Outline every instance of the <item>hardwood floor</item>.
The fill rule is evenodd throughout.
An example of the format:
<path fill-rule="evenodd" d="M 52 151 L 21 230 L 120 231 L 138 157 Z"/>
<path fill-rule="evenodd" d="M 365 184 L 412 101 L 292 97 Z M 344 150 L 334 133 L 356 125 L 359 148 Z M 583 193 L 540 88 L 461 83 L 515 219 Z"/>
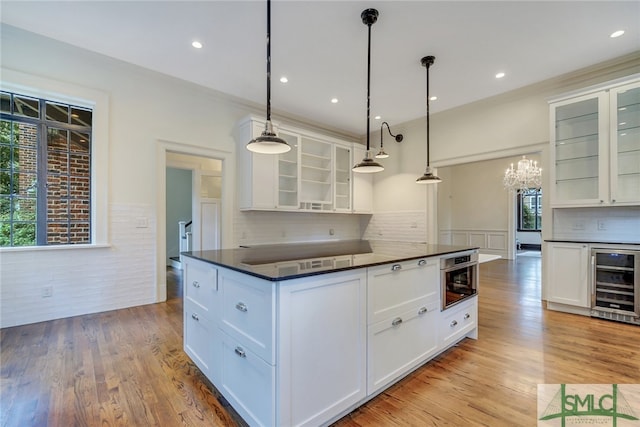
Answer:
<path fill-rule="evenodd" d="M 545 310 L 540 302 L 540 258 L 522 257 L 516 261 L 498 260 L 481 265 L 479 304 L 479 340 L 465 340 L 436 358 L 352 413 L 335 423 L 337 427 L 372 426 L 536 426 L 537 383 L 640 383 L 640 327 Z M 4 329 L 0 331 L 0 421 L 2 426 L 231 426 L 244 424 L 182 351 L 182 306 L 180 277 L 169 274 L 168 294 L 174 297 L 164 303 Z"/>

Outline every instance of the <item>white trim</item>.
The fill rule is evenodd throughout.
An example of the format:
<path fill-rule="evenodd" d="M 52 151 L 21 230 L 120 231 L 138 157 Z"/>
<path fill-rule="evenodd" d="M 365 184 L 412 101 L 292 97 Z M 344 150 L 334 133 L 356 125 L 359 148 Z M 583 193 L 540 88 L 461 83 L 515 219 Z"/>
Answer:
<path fill-rule="evenodd" d="M 156 227 L 156 302 L 166 301 L 166 180 L 167 152 L 218 159 L 222 162 L 222 183 L 220 232 L 221 248 L 229 248 L 233 246 L 233 219 L 235 175 L 235 156 L 229 151 L 158 139 L 156 149 L 156 212 L 157 216 Z"/>
<path fill-rule="evenodd" d="M 91 190 L 92 208 L 91 245 L 70 245 L 76 248 L 101 247 L 108 245 L 109 227 L 108 217 L 109 171 L 109 98 L 107 93 L 65 82 L 58 81 L 5 68 L 0 68 L 0 89 L 35 97 L 59 101 L 91 108 L 93 112 L 91 159 Z M 21 250 L 34 250 L 35 246 L 21 248 Z"/>
<path fill-rule="evenodd" d="M 488 152 L 444 159 L 437 160 L 432 162 L 432 167 L 440 167 L 453 166 L 462 164 L 503 158 L 529 154 L 540 152 L 548 146 L 549 142 L 542 142 L 540 143 L 532 144 L 516 147 Z"/>

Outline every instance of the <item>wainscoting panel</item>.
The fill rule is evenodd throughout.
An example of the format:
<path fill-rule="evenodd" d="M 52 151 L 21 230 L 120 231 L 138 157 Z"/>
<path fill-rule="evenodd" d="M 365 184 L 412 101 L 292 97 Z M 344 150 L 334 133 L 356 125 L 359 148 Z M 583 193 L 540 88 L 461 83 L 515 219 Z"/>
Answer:
<path fill-rule="evenodd" d="M 467 245 L 478 246 L 480 249 L 480 253 L 499 255 L 507 259 L 508 246 L 507 242 L 508 230 L 467 230 L 445 229 L 439 231 L 439 243 L 443 244 L 460 245 Z"/>

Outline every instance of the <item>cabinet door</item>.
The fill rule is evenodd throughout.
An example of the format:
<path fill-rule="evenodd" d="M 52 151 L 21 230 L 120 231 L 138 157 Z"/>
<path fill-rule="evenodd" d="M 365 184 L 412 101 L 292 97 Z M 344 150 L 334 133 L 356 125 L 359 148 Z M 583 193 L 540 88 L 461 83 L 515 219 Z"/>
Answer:
<path fill-rule="evenodd" d="M 410 371 L 433 355 L 438 349 L 438 328 L 439 304 L 437 300 L 425 305 L 419 306 L 391 318 L 368 327 L 368 373 L 367 390 L 368 394 L 374 393 Z"/>
<path fill-rule="evenodd" d="M 184 300 L 184 323 L 183 327 L 184 341 L 184 351 L 198 367 L 212 382 L 216 381 L 221 370 L 220 353 L 219 354 L 220 342 L 219 331 L 215 322 L 202 312 L 201 307 L 189 300 Z"/>
<path fill-rule="evenodd" d="M 546 281 L 547 299 L 550 302 L 586 308 L 590 307 L 590 287 L 588 281 L 588 262 L 589 258 L 588 245 L 584 244 L 560 243 L 547 243 L 545 247 L 545 259 L 547 267 Z"/>
<path fill-rule="evenodd" d="M 352 173 L 353 191 L 353 213 L 372 213 L 373 209 L 373 174 L 361 173 Z M 365 157 L 366 151 L 365 147 L 360 144 L 354 144 L 353 153 L 353 158 L 352 163 L 358 163 Z"/>
<path fill-rule="evenodd" d="M 253 138 L 260 135 L 264 128 L 264 122 L 249 120 L 241 125 L 238 135 L 238 141 L 236 153 L 237 157 L 237 169 L 238 203 L 241 210 L 259 209 L 272 210 L 277 207 L 278 155 L 254 153 L 246 149 L 246 144 Z"/>
<path fill-rule="evenodd" d="M 279 343 L 278 352 L 279 413 L 277 424 L 282 426 L 303 425 L 321 425 L 364 399 L 366 395 L 366 276 L 364 269 L 359 269 L 282 282 L 278 286 L 279 307 L 278 330 Z"/>
<path fill-rule="evenodd" d="M 277 165 L 278 171 L 278 208 L 287 209 L 299 209 L 298 195 L 299 191 L 299 152 L 298 148 L 300 139 L 298 135 L 285 131 L 280 131 L 278 136 L 285 140 L 292 148 L 289 152 L 278 155 Z"/>
<path fill-rule="evenodd" d="M 608 136 L 606 132 L 608 120 L 608 99 L 605 91 L 551 104 L 550 110 L 551 136 L 551 148 L 550 152 L 551 162 L 550 174 L 551 182 L 551 206 L 581 206 L 598 205 L 608 202 Z"/>
<path fill-rule="evenodd" d="M 611 135 L 610 139 L 611 157 L 611 204 L 629 204 L 636 205 L 640 204 L 640 83 L 635 83 L 610 90 L 611 112 Z"/>
<path fill-rule="evenodd" d="M 470 338 L 477 339 L 477 297 L 473 297 L 441 312 L 440 335 L 440 341 L 441 349 L 447 348 L 459 341 L 465 336 L 469 336 Z"/>
<path fill-rule="evenodd" d="M 332 185 L 333 145 L 330 143 L 307 137 L 301 137 L 301 143 L 300 166 L 300 208 L 305 210 L 322 211 L 329 211 L 333 210 L 333 189 Z"/>
<path fill-rule="evenodd" d="M 338 212 L 351 212 L 351 192 L 351 181 L 352 167 L 351 150 L 347 147 L 336 145 L 334 155 L 335 162 L 334 165 L 334 210 Z"/>

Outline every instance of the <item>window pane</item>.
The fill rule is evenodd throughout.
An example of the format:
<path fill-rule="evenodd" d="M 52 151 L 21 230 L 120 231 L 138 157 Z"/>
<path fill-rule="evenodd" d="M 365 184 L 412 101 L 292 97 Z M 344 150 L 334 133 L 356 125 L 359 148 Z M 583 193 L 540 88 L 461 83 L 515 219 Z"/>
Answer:
<path fill-rule="evenodd" d="M 70 220 L 73 222 L 81 222 L 83 221 L 88 222 L 90 218 L 89 217 L 89 211 L 90 205 L 89 200 L 71 200 L 70 203 Z"/>
<path fill-rule="evenodd" d="M 83 109 L 76 107 L 71 107 L 71 123 L 74 124 L 90 127 L 92 126 L 92 111 L 90 110 Z"/>
<path fill-rule="evenodd" d="M 70 106 L 47 101 L 45 109 L 46 113 L 46 119 L 49 120 L 65 123 L 69 123 L 69 107 Z"/>
<path fill-rule="evenodd" d="M 90 243 L 90 225 L 88 221 L 84 223 L 76 223 L 70 225 L 70 243 L 78 244 L 85 243 Z"/>
<path fill-rule="evenodd" d="M 10 222 L 0 221 L 0 247 L 4 247 L 11 246 L 11 226 Z"/>
<path fill-rule="evenodd" d="M 47 244 L 64 244 L 69 243 L 68 232 L 69 234 L 69 228 L 67 222 L 63 223 L 47 223 Z"/>
<path fill-rule="evenodd" d="M 38 135 L 37 126 L 35 125 L 14 122 L 14 135 L 15 141 L 12 143 L 25 147 L 36 148 L 38 141 Z"/>
<path fill-rule="evenodd" d="M 38 99 L 30 98 L 17 95 L 14 95 L 14 114 L 21 116 L 36 118 L 40 118 L 39 111 L 39 103 Z"/>
<path fill-rule="evenodd" d="M 35 197 L 37 192 L 37 175 L 34 173 L 13 173 L 13 181 L 12 194 L 21 196 L 26 197 Z"/>
<path fill-rule="evenodd" d="M 76 154 L 70 154 L 70 175 L 73 176 L 86 177 L 90 177 L 90 158 L 88 155 Z"/>
<path fill-rule="evenodd" d="M 5 92 L 1 92 L 0 95 L 0 111 L 4 113 L 10 113 L 11 109 L 11 94 Z"/>
<path fill-rule="evenodd" d="M 48 133 L 48 150 L 68 151 L 68 143 L 69 131 L 61 129 L 49 128 Z"/>
<path fill-rule="evenodd" d="M 14 148 L 13 153 L 13 160 L 12 164 L 15 171 L 20 171 L 25 172 L 36 173 L 37 169 L 37 152 L 35 149 L 27 148 Z"/>
<path fill-rule="evenodd" d="M 67 152 L 49 151 L 47 154 L 47 170 L 49 174 L 65 174 L 65 175 L 69 173 L 68 158 Z"/>
<path fill-rule="evenodd" d="M 49 199 L 47 205 L 47 214 L 48 230 L 53 226 L 49 223 L 61 222 L 65 222 L 68 217 L 68 199 Z"/>
<path fill-rule="evenodd" d="M 4 171 L 0 171 L 0 195 L 8 195 L 12 194 L 11 189 L 11 176 L 10 172 Z"/>
<path fill-rule="evenodd" d="M 36 221 L 37 217 L 36 216 L 37 202 L 35 198 L 14 198 L 13 207 L 13 221 Z"/>
<path fill-rule="evenodd" d="M 70 177 L 70 197 L 74 199 L 83 200 L 90 200 L 90 178 L 86 177 Z"/>
<path fill-rule="evenodd" d="M 47 196 L 50 198 L 60 199 L 61 198 L 69 198 L 69 186 L 68 177 L 65 175 L 48 175 L 47 180 Z"/>
<path fill-rule="evenodd" d="M 18 223 L 13 225 L 13 246 L 32 246 L 36 245 L 36 223 Z"/>
<path fill-rule="evenodd" d="M 88 154 L 90 150 L 90 137 L 88 133 L 76 132 L 71 132 L 70 150 L 73 152 L 87 153 Z"/>

